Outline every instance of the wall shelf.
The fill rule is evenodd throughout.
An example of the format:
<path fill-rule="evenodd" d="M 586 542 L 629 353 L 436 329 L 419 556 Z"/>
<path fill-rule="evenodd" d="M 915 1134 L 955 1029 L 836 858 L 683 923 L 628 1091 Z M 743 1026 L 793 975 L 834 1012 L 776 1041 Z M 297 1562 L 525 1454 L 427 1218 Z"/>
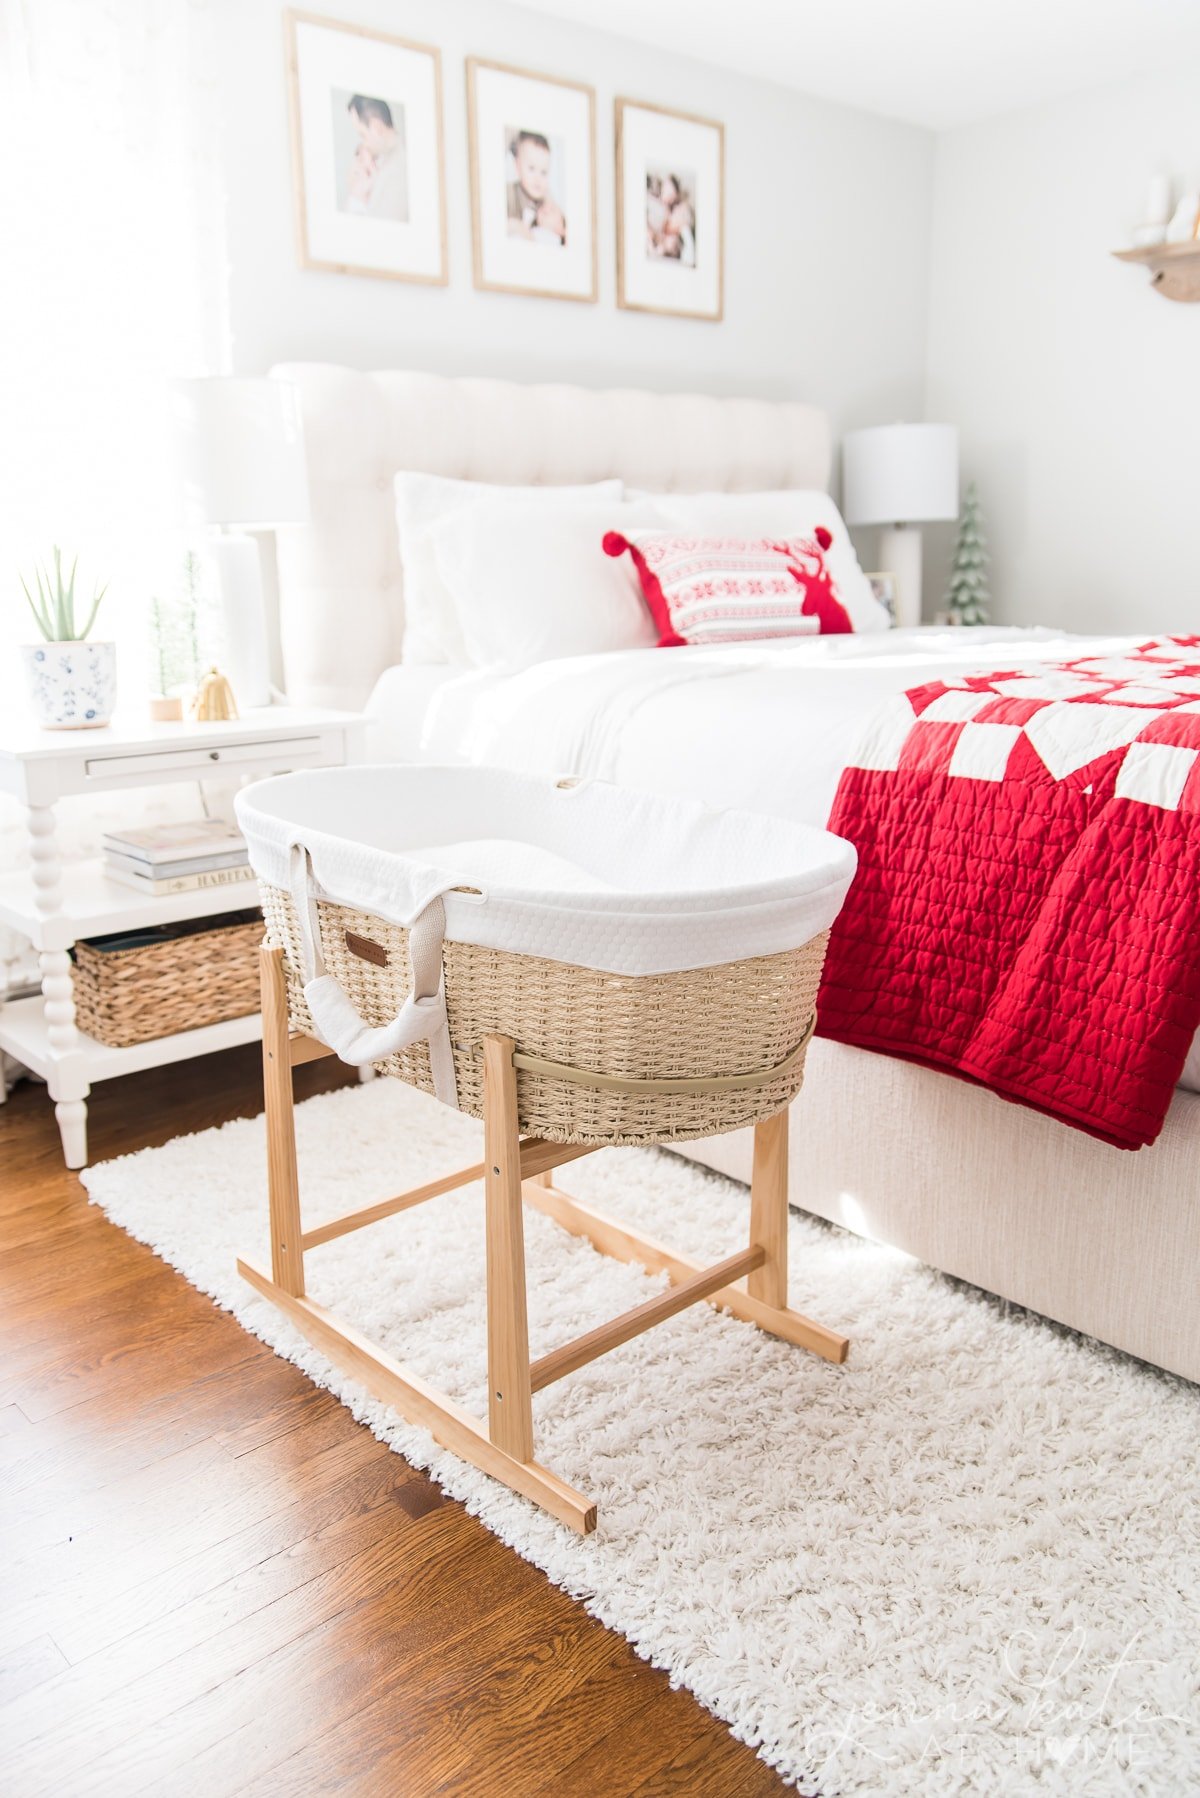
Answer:
<path fill-rule="evenodd" d="M 1151 286 L 1163 296 L 1176 301 L 1200 301 L 1200 240 L 1180 243 L 1164 243 L 1146 247 L 1114 251 L 1113 255 L 1121 261 L 1143 264 L 1152 271 Z"/>

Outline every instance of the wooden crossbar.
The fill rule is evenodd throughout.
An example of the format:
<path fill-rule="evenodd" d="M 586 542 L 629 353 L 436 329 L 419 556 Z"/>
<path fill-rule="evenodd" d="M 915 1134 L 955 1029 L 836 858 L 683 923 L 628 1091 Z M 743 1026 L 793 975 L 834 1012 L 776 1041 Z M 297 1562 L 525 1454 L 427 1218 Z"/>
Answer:
<path fill-rule="evenodd" d="M 315 1247 L 465 1185 L 484 1178 L 487 1164 L 479 1162 L 396 1196 L 341 1215 L 303 1233 L 300 1246 L 305 1250 Z M 595 1151 L 589 1146 L 555 1144 L 539 1138 L 527 1138 L 520 1145 L 521 1179 L 537 1177 L 556 1167 Z"/>
<path fill-rule="evenodd" d="M 763 1265 L 767 1253 L 760 1246 L 743 1250 L 681 1282 L 614 1319 L 578 1337 L 534 1362 L 530 1369 L 530 1387 L 535 1392 L 574 1371 Z"/>
<path fill-rule="evenodd" d="M 702 1264 L 628 1228 L 551 1185 L 530 1181 L 523 1188 L 525 1202 L 549 1216 L 570 1232 L 588 1238 L 598 1250 L 614 1258 L 640 1265 L 653 1272 L 665 1271 L 674 1283 L 682 1283 L 705 1271 Z M 709 1303 L 782 1339 L 805 1348 L 836 1364 L 844 1363 L 850 1346 L 849 1339 L 791 1310 L 776 1307 L 755 1298 L 729 1283 L 705 1295 Z"/>
<path fill-rule="evenodd" d="M 521 1180 L 538 1178 L 567 1163 L 597 1152 L 597 1145 L 566 1145 L 531 1137 L 523 1140 L 520 1145 Z"/>
<path fill-rule="evenodd" d="M 333 1050 L 317 1039 L 302 1033 L 295 1033 L 288 1037 L 289 1064 L 293 1067 L 334 1054 Z"/>
<path fill-rule="evenodd" d="M 305 1232 L 301 1239 L 303 1248 L 307 1250 L 412 1207 L 483 1177 L 485 1165 L 481 1162 L 373 1205 L 344 1214 Z"/>

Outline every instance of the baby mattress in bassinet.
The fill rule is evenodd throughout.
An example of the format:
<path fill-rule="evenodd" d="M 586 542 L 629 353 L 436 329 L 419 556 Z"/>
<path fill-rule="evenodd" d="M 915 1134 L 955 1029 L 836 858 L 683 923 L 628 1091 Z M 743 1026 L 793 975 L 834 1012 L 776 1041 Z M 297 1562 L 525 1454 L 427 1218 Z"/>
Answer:
<path fill-rule="evenodd" d="M 737 1128 L 783 1108 L 801 1085 L 826 939 L 855 871 L 855 851 L 840 838 L 798 823 L 585 781 L 558 781 L 494 769 L 388 766 L 298 772 L 257 783 L 237 796 L 237 813 L 261 887 L 269 940 L 284 950 L 292 1028 L 325 1041 L 344 1059 L 399 1076 L 476 1116 L 482 1115 L 482 1040 L 491 1033 L 514 1039 L 520 1128 L 554 1141 L 576 1143 L 671 1141 Z"/>

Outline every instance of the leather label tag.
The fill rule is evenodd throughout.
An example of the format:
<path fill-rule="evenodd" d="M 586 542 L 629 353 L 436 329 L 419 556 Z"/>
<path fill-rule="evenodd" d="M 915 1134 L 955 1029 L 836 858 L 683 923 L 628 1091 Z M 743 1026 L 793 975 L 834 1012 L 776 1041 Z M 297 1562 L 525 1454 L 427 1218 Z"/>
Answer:
<path fill-rule="evenodd" d="M 389 959 L 387 950 L 381 945 L 346 929 L 344 936 L 347 949 L 358 958 L 381 967 L 388 966 Z"/>

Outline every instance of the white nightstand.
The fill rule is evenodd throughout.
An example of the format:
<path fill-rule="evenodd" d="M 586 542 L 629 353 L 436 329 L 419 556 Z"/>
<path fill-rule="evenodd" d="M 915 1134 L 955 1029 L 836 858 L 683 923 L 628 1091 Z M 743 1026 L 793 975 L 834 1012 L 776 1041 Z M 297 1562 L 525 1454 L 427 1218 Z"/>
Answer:
<path fill-rule="evenodd" d="M 336 766 L 362 759 L 363 722 L 356 714 L 278 706 L 250 712 L 237 721 L 182 725 L 116 721 L 104 729 L 72 731 L 29 730 L 24 736 L 0 735 L 0 790 L 13 794 L 27 806 L 33 866 L 0 876 L 0 922 L 31 938 L 40 955 L 42 996 L 0 1005 L 0 1047 L 45 1078 L 56 1109 L 67 1167 L 82 1167 L 87 1161 L 87 1098 L 93 1082 L 257 1039 L 261 1029 L 258 1015 L 186 1031 L 123 1049 L 106 1047 L 76 1029 L 70 949 L 78 938 L 242 909 L 258 902 L 254 880 L 158 898 L 142 896 L 106 876 L 99 860 L 62 864 L 56 837 L 55 804 L 67 796 L 210 778 L 255 778 L 303 767 Z"/>

